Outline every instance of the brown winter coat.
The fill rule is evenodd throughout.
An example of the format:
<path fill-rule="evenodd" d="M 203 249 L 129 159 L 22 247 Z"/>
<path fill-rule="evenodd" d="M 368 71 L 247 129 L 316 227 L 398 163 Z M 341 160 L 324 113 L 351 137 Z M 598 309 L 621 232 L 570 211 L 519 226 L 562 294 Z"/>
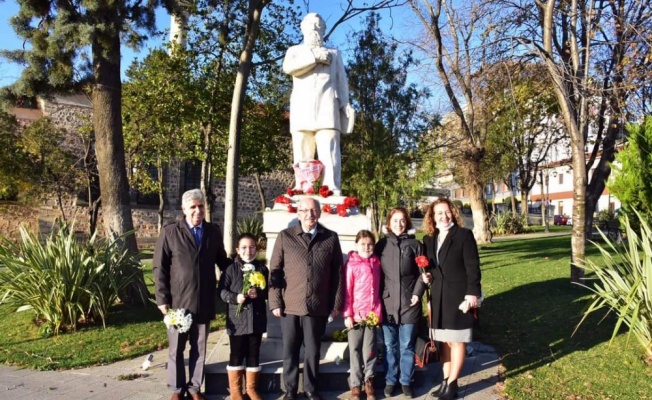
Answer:
<path fill-rule="evenodd" d="M 270 272 L 269 305 L 270 310 L 283 308 L 286 314 L 296 315 L 327 316 L 334 310 L 340 311 L 342 307 L 343 293 L 340 272 L 342 264 L 342 254 L 338 236 L 335 232 L 329 230 L 318 223 L 315 236 L 308 246 L 301 235 L 303 231 L 300 225 L 290 227 L 280 232 L 276 240 L 270 265 Z"/>

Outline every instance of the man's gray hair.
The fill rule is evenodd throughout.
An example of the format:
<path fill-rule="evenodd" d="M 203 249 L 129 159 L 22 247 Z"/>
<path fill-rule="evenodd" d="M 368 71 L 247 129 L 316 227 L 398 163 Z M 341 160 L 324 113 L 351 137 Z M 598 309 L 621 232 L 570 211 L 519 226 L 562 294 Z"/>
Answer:
<path fill-rule="evenodd" d="M 186 204 L 188 202 L 198 200 L 205 204 L 205 198 L 203 194 L 200 189 L 193 189 L 187 191 L 183 193 L 182 198 L 182 204 Z"/>

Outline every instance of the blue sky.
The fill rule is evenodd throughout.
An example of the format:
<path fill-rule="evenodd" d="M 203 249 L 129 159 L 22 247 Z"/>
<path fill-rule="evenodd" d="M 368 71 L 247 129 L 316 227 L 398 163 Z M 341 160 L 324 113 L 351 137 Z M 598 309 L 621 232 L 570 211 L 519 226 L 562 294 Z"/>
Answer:
<path fill-rule="evenodd" d="M 22 48 L 23 43 L 15 34 L 9 23 L 9 19 L 18 12 L 18 6 L 16 0 L 0 0 L 0 49 L 12 50 Z M 347 53 L 351 51 L 353 45 L 347 39 L 352 32 L 360 30 L 363 17 L 349 21 L 347 24 L 340 25 L 331 38 L 329 43 L 343 51 L 347 59 Z M 295 2 L 305 8 L 302 4 L 309 3 L 309 12 L 319 12 L 329 25 L 341 15 L 341 1 L 333 0 L 314 0 L 310 1 Z M 401 31 L 407 26 L 407 20 L 408 10 L 394 10 L 390 13 L 386 12 L 382 13 L 383 18 L 382 23 L 387 27 L 387 32 L 395 36 L 400 36 Z M 148 48 L 154 48 L 162 46 L 165 38 L 157 37 L 149 41 L 137 52 L 125 47 L 122 50 L 122 64 L 123 74 L 135 58 L 140 59 L 148 53 Z M 19 78 L 22 69 L 20 65 L 14 64 L 0 58 L 0 86 L 11 84 Z M 169 28 L 169 17 L 164 9 L 159 9 L 157 13 L 157 26 L 161 31 Z M 364 1 L 358 1 L 361 5 Z"/>

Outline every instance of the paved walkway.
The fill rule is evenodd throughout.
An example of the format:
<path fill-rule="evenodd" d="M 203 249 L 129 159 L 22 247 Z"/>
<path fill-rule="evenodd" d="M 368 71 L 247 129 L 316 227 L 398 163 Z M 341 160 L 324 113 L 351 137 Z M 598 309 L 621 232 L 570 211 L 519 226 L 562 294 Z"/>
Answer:
<path fill-rule="evenodd" d="M 37 399 L 41 400 L 58 399 L 81 400 L 85 399 L 102 400 L 167 400 L 170 396 L 165 384 L 165 371 L 166 349 L 153 353 L 153 360 L 149 369 L 144 371 L 141 366 L 146 357 L 118 362 L 113 364 L 82 369 L 56 372 L 48 371 L 36 371 L 4 366 L 0 366 L 0 400 Z M 493 348 L 477 343 L 471 343 L 469 347 L 470 353 L 464 365 L 463 376 L 459 381 L 461 387 L 459 400 L 495 400 L 499 398 L 494 389 L 498 380 L 498 367 L 499 359 Z M 415 399 L 434 399 L 428 395 L 434 385 L 434 377 L 438 375 L 439 364 L 433 362 L 428 368 L 430 378 L 423 384 L 414 388 Z M 210 347 L 209 360 L 211 354 L 217 351 L 223 330 L 209 334 Z M 325 400 L 346 399 L 349 393 L 320 391 Z M 265 400 L 280 399 L 280 394 L 269 394 L 264 396 Z M 209 400 L 225 400 L 224 395 L 207 396 Z M 381 392 L 377 397 L 383 399 Z M 403 398 L 399 394 L 396 399 Z"/>

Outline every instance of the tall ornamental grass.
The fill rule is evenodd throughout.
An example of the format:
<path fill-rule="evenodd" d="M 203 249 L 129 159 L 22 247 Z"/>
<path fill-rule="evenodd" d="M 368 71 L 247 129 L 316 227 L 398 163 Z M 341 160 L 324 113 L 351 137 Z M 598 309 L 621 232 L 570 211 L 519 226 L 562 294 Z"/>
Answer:
<path fill-rule="evenodd" d="M 629 218 L 625 215 L 624 219 L 627 241 L 622 245 L 615 244 L 606 237 L 604 233 L 600 233 L 606 245 L 595 244 L 605 261 L 605 266 L 600 266 L 587 259 L 585 266 L 586 271 L 594 274 L 595 278 L 588 280 L 585 286 L 595 293 L 591 297 L 591 302 L 582 319 L 580 324 L 586 319 L 589 314 L 604 308 L 614 311 L 618 318 L 612 334 L 611 342 L 615 338 L 622 324 L 626 325 L 643 348 L 649 360 L 652 360 L 652 232 L 648 223 L 640 214 L 636 213 L 640 226 L 639 232 L 632 228 Z"/>
<path fill-rule="evenodd" d="M 134 277 L 141 267 L 139 261 L 123 247 L 121 238 L 111 241 L 100 238 L 95 235 L 85 241 L 76 238 L 71 225 L 64 225 L 47 237 L 44 243 L 39 242 L 38 238 L 24 228 L 20 229 L 21 241 L 14 243 L 5 238 L 0 239 L 0 303 L 9 305 L 17 311 L 32 310 L 44 334 L 57 334 L 62 330 L 76 330 L 78 323 L 102 322 L 104 327 L 110 307 L 118 301 L 118 295 Z"/>

